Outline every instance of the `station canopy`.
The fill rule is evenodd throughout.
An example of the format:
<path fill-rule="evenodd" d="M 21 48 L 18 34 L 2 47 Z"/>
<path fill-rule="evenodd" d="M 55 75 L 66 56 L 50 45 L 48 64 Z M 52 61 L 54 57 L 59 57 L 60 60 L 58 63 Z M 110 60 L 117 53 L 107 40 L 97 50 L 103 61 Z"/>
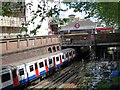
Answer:
<path fill-rule="evenodd" d="M 89 20 L 82 20 L 78 21 L 75 21 L 71 22 L 67 25 L 65 26 L 61 26 L 60 32 L 73 32 L 76 31 L 74 32 L 78 31 L 91 30 L 95 30 L 96 26 L 96 23 Z"/>

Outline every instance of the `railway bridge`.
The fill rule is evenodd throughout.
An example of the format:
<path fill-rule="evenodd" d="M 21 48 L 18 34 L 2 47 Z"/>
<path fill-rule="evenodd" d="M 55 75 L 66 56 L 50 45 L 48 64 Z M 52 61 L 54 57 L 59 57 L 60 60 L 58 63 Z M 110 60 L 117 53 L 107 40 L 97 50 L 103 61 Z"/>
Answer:
<path fill-rule="evenodd" d="M 61 43 L 62 41 L 61 46 L 64 47 L 75 47 L 79 54 L 80 53 L 81 55 L 81 52 L 85 54 L 82 54 L 83 57 L 80 58 L 83 58 L 88 56 L 88 58 L 104 58 L 105 60 L 105 58 L 109 59 L 107 58 L 112 59 L 120 59 L 120 55 L 119 57 L 120 51 L 120 33 L 103 33 L 95 34 L 81 33 L 78 33 L 74 34 L 70 34 L 62 35 L 61 38 Z"/>

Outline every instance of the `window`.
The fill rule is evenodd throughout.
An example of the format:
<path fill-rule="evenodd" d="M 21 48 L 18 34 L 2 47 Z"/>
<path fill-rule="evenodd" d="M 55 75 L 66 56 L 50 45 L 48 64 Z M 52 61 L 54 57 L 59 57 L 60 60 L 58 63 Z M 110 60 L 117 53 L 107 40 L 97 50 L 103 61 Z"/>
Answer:
<path fill-rule="evenodd" d="M 49 64 L 52 64 L 52 59 L 49 59 Z"/>
<path fill-rule="evenodd" d="M 53 51 L 56 52 L 55 46 L 54 48 L 53 46 Z"/>
<path fill-rule="evenodd" d="M 68 53 L 67 52 L 66 57 L 68 57 Z"/>
<path fill-rule="evenodd" d="M 59 47 L 60 46 L 57 46 L 57 50 L 60 50 Z"/>
<path fill-rule="evenodd" d="M 44 67 L 43 62 L 40 62 L 39 65 L 40 68 Z"/>
<path fill-rule="evenodd" d="M 34 69 L 33 70 L 33 65 L 31 65 L 30 67 L 29 65 L 30 71 L 31 73 Z"/>
<path fill-rule="evenodd" d="M 56 61 L 59 61 L 59 57 L 56 57 Z"/>
<path fill-rule="evenodd" d="M 23 69 L 19 69 L 19 73 L 21 75 L 19 76 L 24 75 L 24 69 L 22 68 Z"/>
<path fill-rule="evenodd" d="M 51 54 L 52 52 L 52 50 L 49 46 L 48 50 Z"/>
<path fill-rule="evenodd" d="M 6 81 L 10 80 L 10 73 L 4 73 L 6 74 L 2 74 L 2 82 L 6 82 Z"/>
<path fill-rule="evenodd" d="M 62 55 L 62 59 L 64 59 L 64 55 Z"/>
<path fill-rule="evenodd" d="M 75 51 L 73 51 L 73 54 L 75 54 Z"/>
<path fill-rule="evenodd" d="M 72 55 L 70 51 L 69 55 L 71 56 Z"/>

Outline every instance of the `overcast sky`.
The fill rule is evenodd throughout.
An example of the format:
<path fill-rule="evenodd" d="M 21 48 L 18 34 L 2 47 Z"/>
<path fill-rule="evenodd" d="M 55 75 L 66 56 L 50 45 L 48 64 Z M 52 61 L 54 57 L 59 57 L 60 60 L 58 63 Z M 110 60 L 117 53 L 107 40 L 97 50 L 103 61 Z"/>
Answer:
<path fill-rule="evenodd" d="M 85 15 L 85 13 L 81 13 L 77 12 L 78 13 L 73 12 L 73 9 L 69 9 L 65 12 L 61 12 L 60 14 L 60 18 L 69 18 L 67 17 L 71 14 L 77 15 L 74 17 L 80 17 L 80 19 L 83 19 Z M 69 7 L 65 5 L 66 4 L 61 3 L 61 8 L 63 9 L 67 9 Z"/>
<path fill-rule="evenodd" d="M 84 19 L 85 15 L 86 16 L 85 12 L 80 13 L 82 12 L 76 12 L 72 11 L 75 9 L 69 9 L 70 8 L 69 7 L 62 3 L 61 4 L 61 9 L 67 9 L 68 8 L 68 10 L 65 12 L 60 12 L 60 16 L 58 17 L 63 18 L 69 18 L 67 17 L 71 14 L 74 14 L 76 18 L 79 17 L 80 19 Z M 95 23 L 97 19 L 93 18 L 90 18 L 90 20 L 94 21 Z"/>

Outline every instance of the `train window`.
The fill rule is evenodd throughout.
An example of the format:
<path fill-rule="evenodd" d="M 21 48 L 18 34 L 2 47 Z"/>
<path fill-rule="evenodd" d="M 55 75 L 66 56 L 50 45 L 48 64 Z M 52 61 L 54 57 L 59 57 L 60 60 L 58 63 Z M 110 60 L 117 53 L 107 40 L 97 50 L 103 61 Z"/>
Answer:
<path fill-rule="evenodd" d="M 75 54 L 75 51 L 73 51 L 73 54 Z"/>
<path fill-rule="evenodd" d="M 19 73 L 21 75 L 19 76 L 24 75 L 24 69 L 22 68 L 23 69 L 19 69 Z"/>
<path fill-rule="evenodd" d="M 34 69 L 33 70 L 33 65 L 31 65 L 30 67 L 29 65 L 30 71 L 31 73 Z"/>
<path fill-rule="evenodd" d="M 44 67 L 43 62 L 40 62 L 39 65 L 40 68 Z"/>
<path fill-rule="evenodd" d="M 6 81 L 10 80 L 10 73 L 4 73 L 6 74 L 2 74 L 2 82 L 6 82 Z"/>
<path fill-rule="evenodd" d="M 59 61 L 59 57 L 56 57 L 56 61 Z"/>
<path fill-rule="evenodd" d="M 64 59 L 64 55 L 62 55 L 62 59 Z"/>
<path fill-rule="evenodd" d="M 71 52 L 69 54 L 71 57 Z"/>
<path fill-rule="evenodd" d="M 66 57 L 68 57 L 68 53 L 67 52 Z"/>
<path fill-rule="evenodd" d="M 49 64 L 52 64 L 52 59 L 49 59 Z"/>

